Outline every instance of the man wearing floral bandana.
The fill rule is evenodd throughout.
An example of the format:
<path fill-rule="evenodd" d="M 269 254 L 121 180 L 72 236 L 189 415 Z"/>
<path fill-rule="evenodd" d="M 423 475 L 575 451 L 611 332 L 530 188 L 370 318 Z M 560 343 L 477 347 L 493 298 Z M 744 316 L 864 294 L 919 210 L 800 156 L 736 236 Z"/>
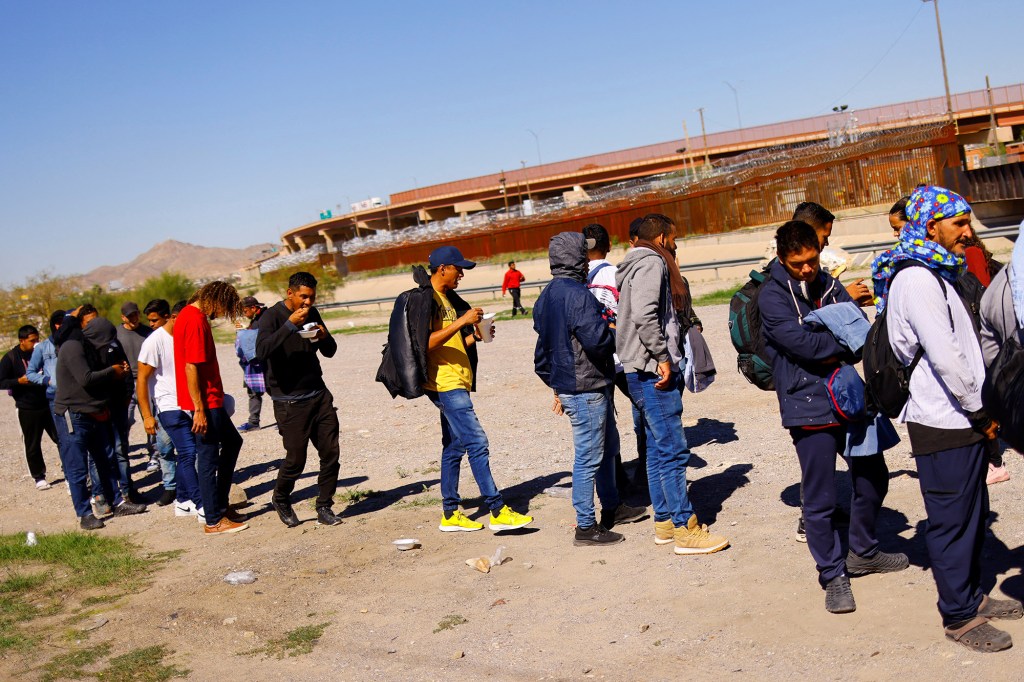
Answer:
<path fill-rule="evenodd" d="M 898 359 L 908 367 L 919 350 L 923 353 L 910 381 L 910 397 L 899 418 L 907 425 L 928 520 L 925 539 L 939 596 L 938 605 L 947 638 L 976 651 L 998 651 L 1011 647 L 1011 636 L 988 623 L 992 618 L 1020 618 L 1024 613 L 1019 601 L 992 599 L 982 592 L 980 560 L 988 513 L 986 440 L 995 439 L 998 426 L 982 409 L 981 388 L 986 370 L 970 313 L 958 294 L 954 283 L 963 270 L 965 241 L 970 237 L 971 207 L 963 197 L 944 188 L 926 185 L 915 190 L 907 203 L 908 220 L 898 244 L 872 264 L 878 310 L 887 309 L 889 340 Z"/>

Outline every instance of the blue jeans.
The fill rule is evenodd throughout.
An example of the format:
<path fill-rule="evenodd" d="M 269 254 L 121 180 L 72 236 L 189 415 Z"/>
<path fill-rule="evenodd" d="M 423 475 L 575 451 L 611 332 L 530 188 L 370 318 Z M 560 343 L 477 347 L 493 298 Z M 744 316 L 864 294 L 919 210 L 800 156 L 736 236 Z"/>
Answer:
<path fill-rule="evenodd" d="M 56 414 L 54 406 L 54 401 L 50 398 L 49 405 L 58 437 L 58 450 L 62 467 L 64 467 L 68 449 L 70 445 L 70 435 L 68 431 L 67 423 L 64 416 Z M 101 489 L 101 481 L 94 462 L 91 457 L 87 457 L 88 469 L 89 476 L 87 480 L 95 494 L 99 494 Z"/>
<path fill-rule="evenodd" d="M 682 376 L 674 372 L 666 390 L 655 389 L 655 383 L 661 378 L 652 372 L 627 373 L 627 384 L 634 403 L 641 412 L 646 422 L 648 483 L 655 521 L 672 520 L 676 527 L 685 526 L 694 513 L 687 494 L 686 485 L 686 468 L 690 455 L 681 422 L 683 409 L 681 393 L 678 389 Z"/>
<path fill-rule="evenodd" d="M 131 413 L 127 410 L 130 408 L 123 405 L 111 405 L 110 410 L 110 421 L 114 430 L 114 436 L 115 458 L 118 471 L 121 492 L 125 495 L 134 494 L 135 488 L 130 474 L 129 447 L 129 432 L 134 419 L 129 417 L 134 411 L 134 402 L 130 402 Z"/>
<path fill-rule="evenodd" d="M 175 482 L 178 502 L 192 501 L 196 507 L 202 507 L 202 501 L 196 465 L 196 439 L 191 430 L 192 426 L 192 420 L 188 413 L 180 410 L 159 412 L 158 420 L 172 443 L 176 452 Z"/>
<path fill-rule="evenodd" d="M 216 525 L 227 511 L 228 499 L 233 474 L 242 443 L 242 439 L 232 423 L 225 408 L 211 408 L 207 412 L 207 430 L 205 436 L 196 436 L 199 486 L 207 525 Z"/>
<path fill-rule="evenodd" d="M 612 391 L 610 387 L 600 391 L 557 395 L 572 426 L 575 455 L 573 469 L 572 501 L 577 517 L 577 527 L 588 528 L 595 525 L 594 492 L 595 482 L 602 509 L 613 510 L 620 502 L 615 479 L 615 462 L 619 452 L 619 434 L 616 426 Z"/>
<path fill-rule="evenodd" d="M 502 497 L 496 486 L 489 468 L 489 446 L 487 438 L 477 418 L 468 391 L 463 389 L 441 392 L 426 392 L 427 397 L 439 408 L 442 433 L 441 486 L 444 511 L 449 513 L 457 509 L 461 502 L 458 490 L 461 458 L 467 455 L 476 482 L 489 509 L 496 512 L 504 506 Z"/>
<path fill-rule="evenodd" d="M 99 489 L 107 500 L 116 507 L 123 499 L 118 487 L 118 474 L 114 451 L 114 429 L 110 420 L 102 422 L 96 420 L 86 414 L 68 411 L 72 428 L 68 434 L 68 445 L 64 461 L 65 478 L 68 482 L 76 515 L 81 517 L 92 513 L 88 483 L 88 463 L 90 456 L 95 464 L 100 481 Z M 68 426 L 64 416 L 60 416 L 62 427 L 66 432 Z M 93 493 L 99 492 L 95 487 Z"/>
<path fill-rule="evenodd" d="M 176 490 L 176 462 L 175 451 L 172 440 L 163 427 L 157 412 L 156 426 L 157 432 L 154 438 L 156 451 L 161 469 L 162 477 L 162 486 L 164 490 Z"/>

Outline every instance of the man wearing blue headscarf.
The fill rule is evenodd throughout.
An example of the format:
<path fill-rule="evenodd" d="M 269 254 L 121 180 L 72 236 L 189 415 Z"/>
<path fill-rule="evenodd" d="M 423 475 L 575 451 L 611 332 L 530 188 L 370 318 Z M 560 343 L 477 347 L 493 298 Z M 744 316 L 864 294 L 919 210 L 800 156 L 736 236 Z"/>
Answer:
<path fill-rule="evenodd" d="M 986 440 L 995 439 L 998 426 L 984 411 L 980 393 L 986 369 L 970 312 L 953 285 L 964 268 L 964 247 L 971 234 L 971 207 L 963 197 L 942 187 L 925 186 L 915 189 L 907 204 L 908 221 L 896 246 L 873 263 L 878 308 L 887 309 L 889 340 L 896 356 L 907 367 L 920 352 L 919 365 L 910 377 L 910 397 L 899 417 L 907 426 L 928 520 L 925 539 L 939 596 L 938 605 L 947 638 L 976 651 L 999 651 L 1012 646 L 1010 635 L 989 625 L 990 618 L 1020 618 L 1024 612 L 1018 601 L 991 599 L 982 592 L 980 561 L 988 512 Z"/>

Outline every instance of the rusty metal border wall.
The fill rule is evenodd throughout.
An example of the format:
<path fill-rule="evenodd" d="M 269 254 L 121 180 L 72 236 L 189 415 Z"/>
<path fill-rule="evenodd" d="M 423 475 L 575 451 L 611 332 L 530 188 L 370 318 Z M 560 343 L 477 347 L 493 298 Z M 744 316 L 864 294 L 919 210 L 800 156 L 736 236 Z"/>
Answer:
<path fill-rule="evenodd" d="M 613 237 L 625 242 L 630 221 L 650 212 L 665 213 L 680 226 L 680 236 L 720 233 L 754 226 L 781 223 L 788 219 L 797 203 L 812 200 L 834 211 L 895 201 L 921 182 L 954 184 L 953 190 L 967 191 L 958 185 L 959 151 L 952 126 L 933 124 L 896 132 L 875 134 L 834 148 L 823 142 L 792 148 L 762 150 L 739 157 L 709 178 L 676 186 L 652 185 L 629 196 L 567 209 L 557 214 L 497 223 L 482 228 L 480 232 L 342 256 L 338 254 L 340 272 L 357 272 L 425 262 L 429 253 L 441 243 L 455 244 L 469 258 L 483 258 L 505 253 L 544 250 L 551 236 L 566 230 L 576 231 L 593 222 L 602 223 Z"/>

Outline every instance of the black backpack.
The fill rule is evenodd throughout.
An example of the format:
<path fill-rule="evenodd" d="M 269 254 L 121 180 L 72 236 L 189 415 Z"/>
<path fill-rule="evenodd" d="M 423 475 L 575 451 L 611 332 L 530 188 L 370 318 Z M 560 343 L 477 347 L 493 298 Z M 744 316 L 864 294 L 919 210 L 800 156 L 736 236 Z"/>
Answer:
<path fill-rule="evenodd" d="M 863 367 L 867 408 L 869 413 L 880 413 L 891 418 L 898 417 L 909 398 L 909 382 L 924 353 L 923 346 L 918 349 L 909 366 L 904 366 L 894 352 L 889 340 L 887 321 L 888 306 L 874 321 L 867 335 L 863 350 Z M 928 267 L 914 260 L 907 260 L 898 264 L 892 276 L 893 281 L 899 272 L 909 267 Z M 944 296 L 947 296 L 946 284 L 937 272 L 928 268 L 935 276 L 941 286 Z M 952 313 L 947 299 L 947 309 L 952 330 L 953 326 Z"/>
<path fill-rule="evenodd" d="M 768 277 L 768 267 L 763 270 L 754 270 L 750 272 L 750 278 L 730 299 L 728 322 L 731 341 L 738 354 L 737 361 L 738 371 L 752 384 L 762 390 L 769 391 L 774 389 L 774 382 L 771 365 L 766 359 L 765 342 L 761 330 L 761 318 L 758 306 L 758 300 L 761 289 Z"/>
<path fill-rule="evenodd" d="M 981 301 L 986 289 L 977 276 L 970 272 L 965 272 L 956 279 L 955 288 L 957 292 L 971 316 L 975 330 L 980 336 L 981 316 Z"/>
<path fill-rule="evenodd" d="M 1020 451 L 1024 451 L 1024 349 L 1021 344 L 1020 333 L 1015 324 L 1014 333 L 1005 339 L 994 361 L 988 369 L 982 390 L 982 399 L 984 408 L 1000 425 L 999 436 L 1012 447 Z"/>

